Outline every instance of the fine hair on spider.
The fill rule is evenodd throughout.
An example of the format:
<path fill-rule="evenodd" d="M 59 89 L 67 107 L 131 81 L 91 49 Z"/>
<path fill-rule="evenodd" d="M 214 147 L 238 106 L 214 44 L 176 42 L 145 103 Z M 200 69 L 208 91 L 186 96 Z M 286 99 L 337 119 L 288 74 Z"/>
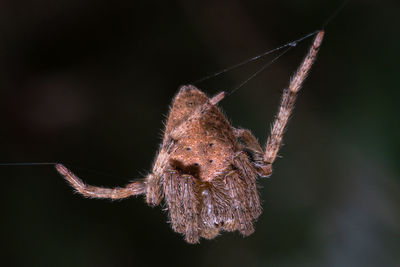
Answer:
<path fill-rule="evenodd" d="M 296 97 L 315 60 L 324 35 L 324 31 L 318 31 L 306 56 L 283 92 L 277 114 L 271 128 L 271 132 L 263 149 L 250 131 L 245 129 L 234 128 L 216 105 L 227 95 L 221 92 L 210 98 L 193 85 L 181 86 L 172 102 L 164 130 L 164 134 L 151 171 L 146 177 L 133 181 L 124 187 L 108 188 L 88 185 L 62 164 L 55 164 L 56 169 L 79 194 L 91 198 L 121 199 L 144 194 L 146 203 L 151 206 L 157 206 L 164 200 L 173 231 L 183 234 L 187 243 L 198 243 L 200 238 L 212 239 L 222 231 L 239 231 L 244 237 L 254 232 L 254 223 L 261 213 L 260 199 L 257 187 L 257 177 L 269 177 L 272 173 L 272 165 L 276 159 L 286 125 L 293 110 Z M 294 46 L 293 42 L 287 45 Z"/>

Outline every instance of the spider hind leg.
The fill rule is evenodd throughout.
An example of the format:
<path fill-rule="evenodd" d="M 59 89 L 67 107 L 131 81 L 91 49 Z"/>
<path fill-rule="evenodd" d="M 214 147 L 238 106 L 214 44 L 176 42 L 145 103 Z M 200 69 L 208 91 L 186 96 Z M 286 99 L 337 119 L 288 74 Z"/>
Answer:
<path fill-rule="evenodd" d="M 175 170 L 165 171 L 164 178 L 164 191 L 165 199 L 169 213 L 170 221 L 173 230 L 184 235 L 185 239 L 188 243 L 198 243 L 200 234 L 199 231 L 199 219 L 198 212 L 200 203 L 199 202 L 197 179 L 190 175 L 186 174 L 182 174 Z"/>
<path fill-rule="evenodd" d="M 87 185 L 79 178 L 62 164 L 56 164 L 55 167 L 56 169 L 67 181 L 77 192 L 86 197 L 95 198 L 103 198 L 110 199 L 114 200 L 127 198 L 131 196 L 143 194 L 145 193 L 145 185 L 143 181 L 136 181 L 129 184 L 124 187 L 108 188 L 99 187 L 95 186 Z"/>

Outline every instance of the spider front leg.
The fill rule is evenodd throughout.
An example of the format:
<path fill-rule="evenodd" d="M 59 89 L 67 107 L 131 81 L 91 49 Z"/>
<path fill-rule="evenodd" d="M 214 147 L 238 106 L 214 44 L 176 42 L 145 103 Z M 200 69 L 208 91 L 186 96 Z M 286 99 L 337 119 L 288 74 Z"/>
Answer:
<path fill-rule="evenodd" d="M 114 200 L 117 199 L 121 199 L 136 195 L 145 194 L 145 185 L 143 181 L 136 181 L 129 184 L 122 188 L 119 187 L 115 188 L 106 188 L 88 185 L 87 185 L 80 179 L 63 165 L 61 164 L 56 164 L 55 167 L 58 172 L 63 176 L 76 191 L 86 197 L 95 198 L 105 198 Z"/>
<path fill-rule="evenodd" d="M 253 134 L 249 130 L 243 129 L 234 129 L 235 136 L 239 141 L 239 143 L 243 142 L 245 146 L 241 149 L 249 156 L 250 161 L 251 161 L 256 169 L 258 175 L 262 177 L 269 177 L 272 173 L 272 164 L 266 163 L 264 160 L 264 153 L 259 143 Z"/>
<path fill-rule="evenodd" d="M 163 184 L 162 178 L 164 177 L 151 174 L 149 174 L 145 181 L 146 185 L 146 203 L 151 206 L 155 206 L 159 205 L 162 199 L 163 195 L 162 182 Z"/>
<path fill-rule="evenodd" d="M 148 175 L 145 181 L 146 185 L 146 203 L 151 206 L 157 206 L 161 201 L 164 195 L 163 187 L 164 173 L 165 166 L 167 166 L 170 153 L 174 151 L 174 147 L 175 141 L 171 138 L 166 138 L 160 148 L 159 152 L 156 157 L 156 159 L 153 165 L 152 173 Z"/>
<path fill-rule="evenodd" d="M 184 234 L 185 238 L 188 243 L 198 243 L 200 235 L 199 215 L 199 188 L 197 184 L 196 178 L 188 174 L 183 174 L 175 170 L 167 170 L 164 175 L 164 184 L 163 182 L 166 205 L 169 211 L 170 222 L 174 231 Z"/>
<path fill-rule="evenodd" d="M 291 80 L 289 86 L 285 89 L 284 89 L 278 113 L 275 118 L 271 131 L 270 135 L 267 140 L 265 148 L 264 161 L 267 164 L 272 164 L 275 160 L 281 144 L 283 135 L 285 128 L 293 109 L 297 93 L 300 89 L 309 71 L 315 60 L 324 35 L 324 31 L 319 31 L 316 36 L 310 49 L 308 53 L 292 79 Z"/>

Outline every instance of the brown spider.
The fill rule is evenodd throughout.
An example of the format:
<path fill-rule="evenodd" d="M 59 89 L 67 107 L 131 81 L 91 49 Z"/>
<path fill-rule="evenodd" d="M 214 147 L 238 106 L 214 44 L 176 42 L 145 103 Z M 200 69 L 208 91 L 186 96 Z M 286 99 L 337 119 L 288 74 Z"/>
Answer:
<path fill-rule="evenodd" d="M 197 243 L 200 237 L 211 239 L 217 236 L 220 231 L 238 231 L 246 237 L 254 231 L 253 223 L 262 212 L 256 182 L 256 176 L 267 177 L 272 174 L 272 167 L 281 143 L 284 130 L 294 106 L 296 96 L 314 61 L 325 32 L 319 31 L 315 38 L 313 44 L 289 85 L 283 92 L 279 110 L 272 127 L 271 132 L 263 151 L 256 139 L 249 130 L 233 128 L 215 104 L 224 98 L 224 91 L 211 98 L 192 85 L 182 86 L 173 101 L 166 124 L 163 140 L 153 166 L 152 172 L 145 178 L 131 183 L 122 188 L 105 188 L 87 185 L 62 164 L 56 164 L 57 171 L 83 196 L 95 198 L 122 199 L 135 195 L 145 194 L 147 204 L 156 207 L 164 198 L 173 230 L 184 235 L 186 242 Z"/>

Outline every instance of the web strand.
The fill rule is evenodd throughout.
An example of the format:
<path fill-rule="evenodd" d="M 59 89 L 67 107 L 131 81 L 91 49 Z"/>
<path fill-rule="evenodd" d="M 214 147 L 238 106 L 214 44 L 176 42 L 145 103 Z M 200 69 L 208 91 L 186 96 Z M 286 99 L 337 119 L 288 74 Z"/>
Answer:
<path fill-rule="evenodd" d="M 325 29 L 328 24 L 337 16 L 339 12 L 343 10 L 346 5 L 351 1 L 349 0 L 344 0 L 341 5 L 336 8 L 332 13 L 324 22 L 321 27 L 321 29 Z"/>
<path fill-rule="evenodd" d="M 220 75 L 227 72 L 238 68 L 251 62 L 255 61 L 268 55 L 284 48 L 290 47 L 294 47 L 300 42 L 316 34 L 319 31 L 314 31 L 314 32 L 307 34 L 300 38 L 296 40 L 287 43 L 271 50 L 269 50 L 258 55 L 241 62 L 221 70 L 215 73 L 206 76 L 191 83 L 193 84 L 197 84 L 202 82 Z"/>
<path fill-rule="evenodd" d="M 0 166 L 29 166 L 46 165 L 55 165 L 58 163 L 48 162 L 42 162 L 38 163 L 0 163 Z"/>
<path fill-rule="evenodd" d="M 295 46 L 290 46 L 287 48 L 277 56 L 273 59 L 263 66 L 240 84 L 240 85 L 228 92 L 228 96 L 233 94 L 236 91 L 242 87 L 251 80 L 271 65 L 282 56 L 288 52 L 288 51 L 294 47 Z"/>

